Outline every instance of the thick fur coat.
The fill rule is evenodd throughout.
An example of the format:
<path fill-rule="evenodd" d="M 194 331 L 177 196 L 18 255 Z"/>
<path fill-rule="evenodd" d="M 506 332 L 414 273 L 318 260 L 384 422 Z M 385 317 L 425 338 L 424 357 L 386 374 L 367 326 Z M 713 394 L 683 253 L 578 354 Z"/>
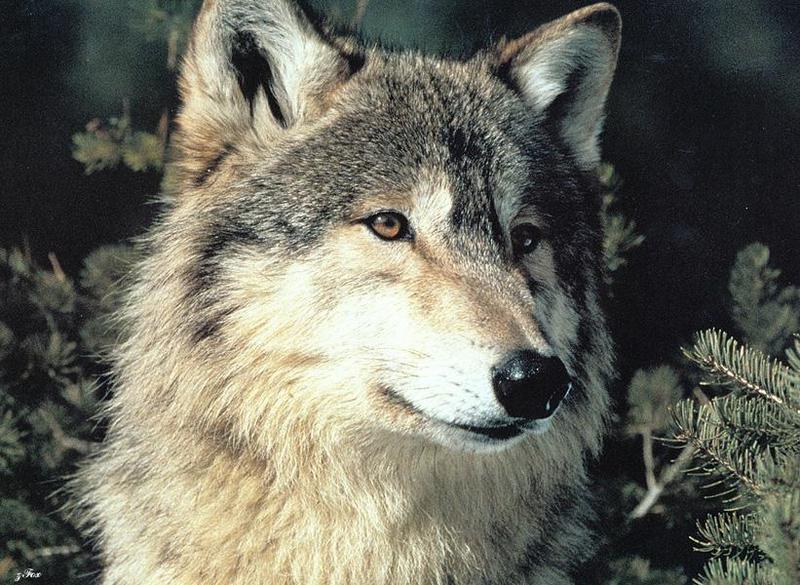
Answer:
<path fill-rule="evenodd" d="M 608 411 L 607 383 L 612 374 L 612 350 L 601 309 L 602 256 L 596 169 L 604 103 L 616 62 L 620 25 L 614 7 L 596 4 L 462 61 L 381 50 L 323 31 L 289 0 L 205 0 L 180 77 L 183 103 L 175 132 L 161 218 L 142 241 L 143 256 L 121 315 L 129 334 L 116 352 L 114 393 L 108 406 L 109 433 L 102 450 L 85 465 L 76 484 L 86 525 L 102 560 L 104 585 L 274 584 L 278 585 L 563 584 L 591 548 L 585 459 L 598 453 Z M 492 391 L 492 371 L 505 355 L 520 348 L 562 363 L 572 382 L 560 408 L 546 421 L 511 419 Z"/>

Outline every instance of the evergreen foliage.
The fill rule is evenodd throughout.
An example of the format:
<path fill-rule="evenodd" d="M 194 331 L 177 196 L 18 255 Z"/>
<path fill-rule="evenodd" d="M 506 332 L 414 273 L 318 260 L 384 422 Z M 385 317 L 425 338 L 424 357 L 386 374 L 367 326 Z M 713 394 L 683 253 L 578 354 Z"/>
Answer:
<path fill-rule="evenodd" d="M 62 510 L 64 495 L 58 490 L 65 476 L 72 472 L 76 461 L 91 451 L 93 442 L 101 438 L 102 430 L 91 417 L 96 413 L 103 384 L 99 377 L 103 370 L 96 355 L 109 344 L 117 332 L 101 325 L 116 301 L 118 290 L 114 285 L 128 269 L 132 254 L 128 247 L 114 246 L 100 249 L 88 258 L 78 285 L 65 275 L 53 255 L 49 271 L 38 267 L 20 250 L 0 250 L 0 479 L 0 575 L 10 581 L 20 572 L 30 568 L 45 575 L 60 577 L 59 583 L 84 583 L 93 566 L 75 526 Z"/>
<path fill-rule="evenodd" d="M 151 171 L 161 171 L 163 167 L 170 121 L 168 108 L 164 108 L 155 132 L 135 130 L 132 125 L 129 99 L 123 99 L 123 112 L 118 116 L 111 117 L 104 123 L 99 117 L 91 120 L 84 131 L 73 135 L 73 157 L 84 165 L 86 174 L 117 167 L 121 164 L 136 172 Z M 166 69 L 170 74 L 176 71 L 180 56 L 186 46 L 194 16 L 200 4 L 200 0 L 145 0 L 140 2 L 130 2 L 126 8 L 127 22 L 132 33 L 140 35 L 149 42 L 160 44 L 166 47 Z"/>
<path fill-rule="evenodd" d="M 637 233 L 635 222 L 626 218 L 622 212 L 618 210 L 619 189 L 622 185 L 622 181 L 612 165 L 604 162 L 599 169 L 599 180 L 604 191 L 602 199 L 601 216 L 605 236 L 603 244 L 604 258 L 606 267 L 605 281 L 609 288 L 613 292 L 612 284 L 614 279 L 627 264 L 627 258 L 631 251 L 640 246 L 644 240 L 644 235 Z"/>
<path fill-rule="evenodd" d="M 698 525 L 699 536 L 693 538 L 698 550 L 712 555 L 701 576 L 694 581 L 699 585 L 726 584 L 746 585 L 753 582 L 785 585 L 800 583 L 800 370 L 783 362 L 769 358 L 757 350 L 739 343 L 722 332 L 713 330 L 700 333 L 694 345 L 684 353 L 705 372 L 705 384 L 724 387 L 729 392 L 700 405 L 686 400 L 674 408 L 675 441 L 693 447 L 697 462 L 690 472 L 714 478 L 708 486 L 724 503 L 728 511 L 712 515 Z M 790 354 L 794 364 L 800 351 L 800 342 L 796 338 Z M 778 342 L 759 331 L 758 340 L 771 345 Z M 786 320 L 783 312 L 775 319 Z"/>
<path fill-rule="evenodd" d="M 729 282 L 729 290 L 731 297 L 731 315 L 737 327 L 744 335 L 750 347 L 772 355 L 779 355 L 785 347 L 790 336 L 800 330 L 800 288 L 793 286 L 780 286 L 779 281 L 781 271 L 768 265 L 770 250 L 763 244 L 755 243 L 738 252 Z"/>
<path fill-rule="evenodd" d="M 800 527 L 800 468 L 800 342 L 796 337 L 784 360 L 771 359 L 764 351 L 778 353 L 790 343 L 800 317 L 797 287 L 780 284 L 780 271 L 769 265 L 769 250 L 762 244 L 751 244 L 739 252 L 731 271 L 728 285 L 730 316 L 745 344 L 718 330 L 699 332 L 693 345 L 674 363 L 635 372 L 628 386 L 624 431 L 640 443 L 644 486 L 617 478 L 603 500 L 632 507 L 626 519 L 617 511 L 607 516 L 623 528 L 619 542 L 667 530 L 698 516 L 707 517 L 696 525 L 691 541 L 696 551 L 711 556 L 694 582 L 698 584 L 799 583 Z M 631 556 L 624 544 L 611 551 L 612 562 L 598 572 L 608 582 L 648 583 L 661 568 L 645 571 L 637 555 Z M 684 388 L 694 388 L 686 400 Z M 670 439 L 657 437 L 672 432 Z"/>
<path fill-rule="evenodd" d="M 615 560 L 611 564 L 612 576 L 606 581 L 606 585 L 684 585 L 686 581 L 684 574 L 680 570 L 654 568 L 649 560 L 636 556 L 629 558 Z"/>
<path fill-rule="evenodd" d="M 121 162 L 133 171 L 162 170 L 165 145 L 163 136 L 132 130 L 130 115 L 127 109 L 121 117 L 111 117 L 105 125 L 100 119 L 93 119 L 87 124 L 86 131 L 73 135 L 73 157 L 84 165 L 86 174 L 90 174 L 97 171 L 116 168 Z"/>
<path fill-rule="evenodd" d="M 177 64 L 177 58 L 184 50 L 188 41 L 193 20 L 201 0 L 142 0 L 132 3 L 131 9 L 135 12 L 130 17 L 130 25 L 133 31 L 140 32 L 149 41 L 166 44 L 168 52 L 167 66 L 170 71 L 174 70 Z"/>
<path fill-rule="evenodd" d="M 628 430 L 633 434 L 656 433 L 662 431 L 667 427 L 670 421 L 668 413 L 668 408 L 683 396 L 684 392 L 678 372 L 672 367 L 664 365 L 648 370 L 640 370 L 635 373 L 629 385 L 628 394 L 629 411 L 627 417 Z"/>

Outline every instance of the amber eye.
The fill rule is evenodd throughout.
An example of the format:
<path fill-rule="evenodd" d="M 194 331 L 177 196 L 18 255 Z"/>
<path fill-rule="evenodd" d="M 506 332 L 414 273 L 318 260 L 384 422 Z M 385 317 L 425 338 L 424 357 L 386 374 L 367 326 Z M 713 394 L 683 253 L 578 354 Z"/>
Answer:
<path fill-rule="evenodd" d="M 366 218 L 365 222 L 374 233 L 383 240 L 397 240 L 406 239 L 410 236 L 408 221 L 402 214 L 395 212 L 382 212 Z"/>
<path fill-rule="evenodd" d="M 511 231 L 511 239 L 514 256 L 518 258 L 534 251 L 538 246 L 542 238 L 542 233 L 540 229 L 531 224 L 526 223 L 515 226 Z"/>

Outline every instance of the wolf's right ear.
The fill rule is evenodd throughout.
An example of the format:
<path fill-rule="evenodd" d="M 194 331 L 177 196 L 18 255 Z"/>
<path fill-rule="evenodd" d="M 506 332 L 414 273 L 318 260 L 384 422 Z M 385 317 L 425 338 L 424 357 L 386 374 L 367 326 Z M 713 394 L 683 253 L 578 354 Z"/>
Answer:
<path fill-rule="evenodd" d="M 202 152 L 221 151 L 245 130 L 252 129 L 260 135 L 268 137 L 312 118 L 323 110 L 326 95 L 356 71 L 364 61 L 360 56 L 335 45 L 313 24 L 294 0 L 205 0 L 195 24 L 179 83 L 183 106 L 179 119 L 178 149 L 180 154 L 188 155 L 194 143 Z"/>

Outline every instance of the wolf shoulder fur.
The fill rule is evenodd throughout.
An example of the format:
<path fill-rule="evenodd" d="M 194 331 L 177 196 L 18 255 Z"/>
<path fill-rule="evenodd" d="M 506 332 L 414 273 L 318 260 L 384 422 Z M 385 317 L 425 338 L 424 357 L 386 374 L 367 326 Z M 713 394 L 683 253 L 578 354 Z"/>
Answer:
<path fill-rule="evenodd" d="M 100 452 L 85 465 L 75 485 L 86 526 L 104 565 L 104 585 L 180 584 L 369 585 L 456 584 L 563 584 L 592 547 L 585 461 L 598 452 L 608 417 L 607 384 L 612 375 L 612 349 L 601 307 L 602 262 L 598 188 L 594 178 L 605 99 L 616 63 L 620 26 L 618 12 L 608 4 L 593 5 L 460 62 L 385 50 L 326 32 L 290 0 L 206 0 L 197 21 L 180 80 L 183 105 L 177 121 L 163 214 L 143 240 L 144 256 L 121 314 L 130 332 L 115 354 L 115 391 L 107 407 L 108 437 Z"/>

